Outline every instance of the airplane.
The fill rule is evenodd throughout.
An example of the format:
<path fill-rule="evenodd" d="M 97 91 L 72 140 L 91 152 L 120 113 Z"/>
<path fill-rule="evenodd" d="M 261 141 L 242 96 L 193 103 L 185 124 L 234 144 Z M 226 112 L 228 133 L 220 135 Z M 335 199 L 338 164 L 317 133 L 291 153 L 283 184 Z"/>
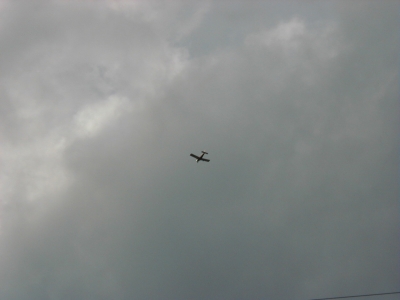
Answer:
<path fill-rule="evenodd" d="M 209 153 L 206 153 L 208 152 L 202 151 L 201 150 L 202 154 L 200 157 L 195 155 L 191 153 L 190 156 L 194 157 L 195 159 L 196 157 L 197 163 L 200 161 L 204 161 L 208 162 L 211 160 L 203 158 L 204 155 Z"/>

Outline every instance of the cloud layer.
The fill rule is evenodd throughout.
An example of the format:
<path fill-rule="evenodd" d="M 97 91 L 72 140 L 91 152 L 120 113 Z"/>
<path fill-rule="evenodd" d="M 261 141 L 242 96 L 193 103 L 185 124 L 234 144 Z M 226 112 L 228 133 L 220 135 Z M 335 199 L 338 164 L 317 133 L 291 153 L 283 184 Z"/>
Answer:
<path fill-rule="evenodd" d="M 5 1 L 0 8 L 1 74 L 1 109 L 2 167 L 0 192 L 2 196 L 0 266 L 0 297 L 6 299 L 300 299 L 397 290 L 399 280 L 398 265 L 398 33 L 398 2 L 340 2 L 315 6 L 300 5 L 296 13 L 284 5 L 255 3 L 246 10 L 218 2 L 40 1 L 13 3 Z M 209 151 L 210 163 L 195 163 L 188 154 Z M 211 32 L 208 28 L 224 24 L 225 30 Z M 275 12 L 274 22 L 261 20 Z M 327 14 L 315 18 L 319 8 Z"/>

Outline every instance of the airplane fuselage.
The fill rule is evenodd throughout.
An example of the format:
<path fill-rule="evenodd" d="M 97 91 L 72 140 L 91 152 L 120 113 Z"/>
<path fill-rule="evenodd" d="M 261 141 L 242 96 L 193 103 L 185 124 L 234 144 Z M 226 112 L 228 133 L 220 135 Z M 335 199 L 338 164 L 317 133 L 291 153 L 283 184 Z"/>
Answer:
<path fill-rule="evenodd" d="M 203 157 L 205 153 L 202 153 L 200 157 L 197 159 L 197 163 L 201 160 L 202 160 Z"/>

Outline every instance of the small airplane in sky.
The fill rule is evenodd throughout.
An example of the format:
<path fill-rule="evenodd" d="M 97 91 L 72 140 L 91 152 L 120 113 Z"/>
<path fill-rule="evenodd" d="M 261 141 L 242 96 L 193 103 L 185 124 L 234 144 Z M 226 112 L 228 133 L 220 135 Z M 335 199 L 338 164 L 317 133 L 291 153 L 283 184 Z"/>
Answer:
<path fill-rule="evenodd" d="M 208 162 L 211 160 L 203 158 L 204 155 L 209 153 L 205 152 L 206 151 L 201 151 L 202 153 L 200 157 L 195 155 L 191 153 L 190 156 L 194 157 L 195 159 L 196 157 L 197 163 L 200 161 L 204 161 Z"/>

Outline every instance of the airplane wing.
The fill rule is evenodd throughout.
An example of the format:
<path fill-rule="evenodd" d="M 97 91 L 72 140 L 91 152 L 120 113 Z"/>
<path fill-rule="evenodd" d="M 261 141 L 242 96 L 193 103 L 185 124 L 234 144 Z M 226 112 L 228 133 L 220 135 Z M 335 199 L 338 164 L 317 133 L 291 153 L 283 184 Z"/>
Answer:
<path fill-rule="evenodd" d="M 201 158 L 191 153 L 190 156 L 191 156 L 197 159 L 199 159 Z"/>
<path fill-rule="evenodd" d="M 211 160 L 203 158 L 200 160 L 208 162 Z"/>

